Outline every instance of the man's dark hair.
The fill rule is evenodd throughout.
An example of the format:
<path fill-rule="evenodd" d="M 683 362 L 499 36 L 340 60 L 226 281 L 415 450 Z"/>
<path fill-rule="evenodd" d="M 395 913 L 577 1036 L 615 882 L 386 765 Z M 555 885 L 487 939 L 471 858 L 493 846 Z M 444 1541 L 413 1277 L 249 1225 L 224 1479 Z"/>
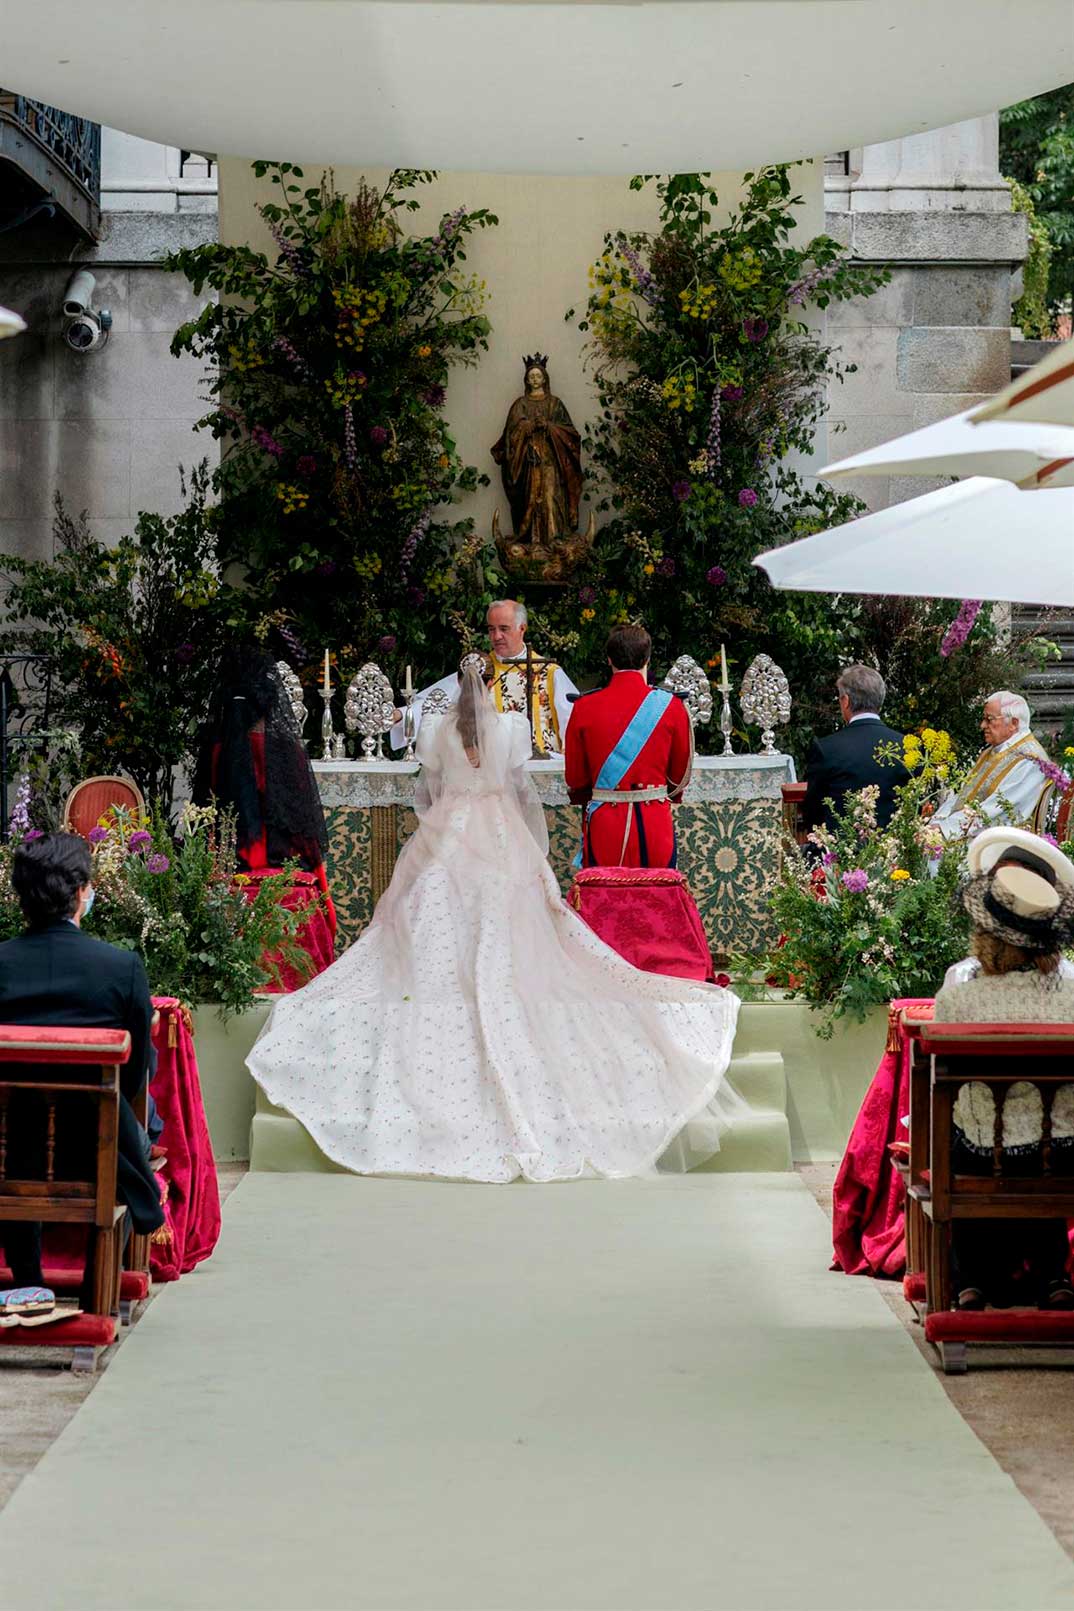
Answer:
<path fill-rule="evenodd" d="M 612 628 L 606 643 L 606 656 L 616 670 L 628 669 L 641 670 L 651 659 L 652 643 L 649 633 L 642 627 L 628 624 Z"/>
<path fill-rule="evenodd" d="M 80 889 L 91 880 L 91 860 L 88 844 L 80 836 L 68 833 L 56 833 L 23 845 L 14 854 L 12 870 L 12 883 L 29 927 L 39 928 L 74 916 Z"/>

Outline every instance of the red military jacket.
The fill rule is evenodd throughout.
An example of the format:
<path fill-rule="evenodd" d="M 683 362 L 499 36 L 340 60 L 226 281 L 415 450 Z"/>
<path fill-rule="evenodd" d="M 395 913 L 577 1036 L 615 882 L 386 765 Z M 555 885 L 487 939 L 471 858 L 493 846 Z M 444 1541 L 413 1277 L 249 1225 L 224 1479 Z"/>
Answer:
<path fill-rule="evenodd" d="M 573 803 L 587 803 L 602 766 L 624 733 L 649 690 L 643 672 L 616 671 L 607 688 L 581 697 L 574 705 L 565 736 L 565 781 Z M 669 866 L 674 864 L 675 840 L 670 803 L 654 801 L 641 804 L 604 804 L 589 814 L 585 823 L 583 865 Z M 666 785 L 672 798 L 678 798 L 689 779 L 693 753 L 691 724 L 686 708 L 680 699 L 674 698 L 617 788 L 631 790 L 656 785 Z M 630 811 L 629 832 L 624 817 Z"/>

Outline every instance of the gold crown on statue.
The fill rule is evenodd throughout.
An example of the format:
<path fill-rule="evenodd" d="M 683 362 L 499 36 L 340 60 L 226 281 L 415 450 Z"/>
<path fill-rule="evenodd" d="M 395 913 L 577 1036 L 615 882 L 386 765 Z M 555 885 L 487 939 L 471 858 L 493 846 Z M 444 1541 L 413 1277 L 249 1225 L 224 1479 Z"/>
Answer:
<path fill-rule="evenodd" d="M 524 356 L 523 362 L 524 372 L 528 372 L 533 367 L 539 367 L 547 373 L 548 361 L 547 355 L 543 355 L 536 351 L 534 354 Z"/>

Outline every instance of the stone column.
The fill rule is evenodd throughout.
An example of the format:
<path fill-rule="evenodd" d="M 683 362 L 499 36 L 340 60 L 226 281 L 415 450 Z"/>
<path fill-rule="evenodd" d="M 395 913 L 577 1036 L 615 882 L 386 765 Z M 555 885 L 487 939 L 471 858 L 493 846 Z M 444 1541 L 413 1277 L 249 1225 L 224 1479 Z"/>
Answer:
<path fill-rule="evenodd" d="M 998 169 L 998 117 L 991 115 L 851 153 L 849 183 L 835 184 L 826 227 L 859 261 L 880 262 L 893 270 L 891 282 L 872 297 L 829 309 L 829 330 L 843 362 L 858 367 L 830 393 L 829 456 L 842 457 L 973 406 L 1010 380 L 1010 317 L 1012 276 L 1026 256 L 1025 218 L 1010 211 L 1010 197 Z M 863 479 L 850 487 L 873 509 L 922 493 L 942 483 L 895 477 Z"/>

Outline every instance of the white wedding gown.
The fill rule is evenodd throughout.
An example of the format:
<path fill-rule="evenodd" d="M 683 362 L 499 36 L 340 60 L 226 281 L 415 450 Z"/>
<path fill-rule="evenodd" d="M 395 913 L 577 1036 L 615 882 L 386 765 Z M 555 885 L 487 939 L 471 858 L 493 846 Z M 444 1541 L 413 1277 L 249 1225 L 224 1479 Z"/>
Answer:
<path fill-rule="evenodd" d="M 247 1062 L 268 1097 L 300 1120 L 329 1159 L 359 1173 L 495 1182 L 631 1176 L 650 1172 L 690 1119 L 705 1110 L 704 1145 L 677 1148 L 679 1169 L 717 1150 L 719 1133 L 744 1106 L 725 1081 L 740 1001 L 728 989 L 637 971 L 602 942 L 564 902 L 547 861 L 543 815 L 522 765 L 531 748 L 526 720 L 482 707 L 469 757 L 459 736 L 457 710 L 421 727 L 420 827 L 405 848 L 369 927 L 337 962 L 299 991 L 279 999 Z"/>

